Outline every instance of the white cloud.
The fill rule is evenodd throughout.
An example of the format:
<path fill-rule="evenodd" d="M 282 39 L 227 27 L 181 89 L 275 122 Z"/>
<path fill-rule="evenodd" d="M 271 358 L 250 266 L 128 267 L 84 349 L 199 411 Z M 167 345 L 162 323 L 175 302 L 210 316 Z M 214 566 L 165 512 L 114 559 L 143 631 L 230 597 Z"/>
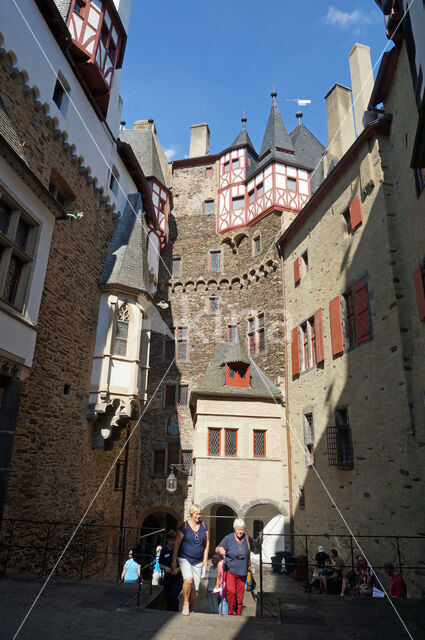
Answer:
<path fill-rule="evenodd" d="M 343 28 L 347 28 L 351 26 L 360 26 L 366 24 L 372 24 L 374 21 L 371 16 L 359 10 L 356 10 L 350 13 L 342 11 L 330 5 L 324 22 L 333 26 L 338 26 Z"/>
<path fill-rule="evenodd" d="M 168 160 L 169 161 L 171 161 L 173 159 L 177 152 L 177 150 L 175 147 L 171 147 L 169 148 L 164 150 L 164 152 Z"/>

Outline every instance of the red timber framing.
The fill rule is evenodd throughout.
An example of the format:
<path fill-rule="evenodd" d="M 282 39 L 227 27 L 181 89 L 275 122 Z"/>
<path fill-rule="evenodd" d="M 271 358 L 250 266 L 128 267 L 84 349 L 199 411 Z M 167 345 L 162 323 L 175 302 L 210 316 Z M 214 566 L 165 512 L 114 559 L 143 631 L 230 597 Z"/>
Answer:
<path fill-rule="evenodd" d="M 149 229 L 156 235 L 159 241 L 160 250 L 161 254 L 167 247 L 168 243 L 169 215 L 171 208 L 171 198 L 170 193 L 166 187 L 156 180 L 150 179 L 148 183 L 150 187 L 152 196 L 152 200 L 157 222 L 157 225 L 148 225 Z"/>
<path fill-rule="evenodd" d="M 419 320 L 421 321 L 425 319 L 425 297 L 424 278 L 422 269 L 419 264 L 414 271 L 414 280 L 416 296 L 418 310 Z"/>
<path fill-rule="evenodd" d="M 239 164 L 236 170 L 233 169 L 233 155 L 237 152 L 233 150 L 222 154 L 219 164 L 219 185 L 217 205 L 217 233 L 224 233 L 238 228 L 251 226 L 274 211 L 299 212 L 307 203 L 311 196 L 310 173 L 311 169 L 297 164 L 289 165 L 279 162 L 272 162 L 246 178 L 245 170 L 247 162 L 248 153 L 247 149 L 238 149 Z M 232 204 L 235 199 L 244 197 L 245 207 L 234 210 Z M 296 184 L 296 190 L 289 189 L 287 180 L 293 180 Z"/>
<path fill-rule="evenodd" d="M 72 44 L 71 51 L 79 69 L 102 111 L 106 116 L 112 82 L 115 68 L 121 68 L 125 44 L 126 34 L 118 13 L 112 0 L 71 0 L 71 4 L 68 14 L 67 25 L 72 38 Z"/>

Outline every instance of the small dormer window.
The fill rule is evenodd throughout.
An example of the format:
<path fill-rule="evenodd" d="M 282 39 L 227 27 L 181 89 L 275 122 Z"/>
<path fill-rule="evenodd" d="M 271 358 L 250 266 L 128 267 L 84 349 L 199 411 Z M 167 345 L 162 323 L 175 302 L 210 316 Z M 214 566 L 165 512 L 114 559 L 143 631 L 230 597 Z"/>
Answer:
<path fill-rule="evenodd" d="M 238 362 L 226 364 L 226 385 L 228 386 L 249 387 L 249 365 L 243 363 Z"/>

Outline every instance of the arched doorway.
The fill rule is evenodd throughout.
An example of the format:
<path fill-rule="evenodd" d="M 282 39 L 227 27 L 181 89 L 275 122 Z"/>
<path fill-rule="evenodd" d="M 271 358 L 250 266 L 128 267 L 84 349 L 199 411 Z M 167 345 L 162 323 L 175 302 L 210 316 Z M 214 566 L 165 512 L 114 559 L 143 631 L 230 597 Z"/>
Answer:
<path fill-rule="evenodd" d="M 278 507 L 272 504 L 264 502 L 265 503 L 256 504 L 247 510 L 244 518 L 246 523 L 248 533 L 255 539 L 261 532 L 263 537 L 262 552 L 263 562 L 270 563 L 272 557 L 285 551 L 287 542 L 285 536 L 287 525 L 288 524 Z M 259 556 L 252 556 L 253 563 L 258 562 Z"/>
<path fill-rule="evenodd" d="M 165 537 L 168 530 L 177 528 L 177 517 L 172 513 L 162 508 L 149 510 L 142 519 L 140 533 L 140 541 L 137 547 L 138 562 L 144 565 L 148 564 L 155 556 L 156 546 L 165 544 Z"/>
<path fill-rule="evenodd" d="M 237 515 L 234 509 L 228 505 L 223 503 L 213 503 L 203 508 L 203 517 L 208 525 L 210 541 L 210 555 L 213 555 L 216 547 L 222 539 L 222 538 L 233 530 L 233 521 L 237 516 Z"/>

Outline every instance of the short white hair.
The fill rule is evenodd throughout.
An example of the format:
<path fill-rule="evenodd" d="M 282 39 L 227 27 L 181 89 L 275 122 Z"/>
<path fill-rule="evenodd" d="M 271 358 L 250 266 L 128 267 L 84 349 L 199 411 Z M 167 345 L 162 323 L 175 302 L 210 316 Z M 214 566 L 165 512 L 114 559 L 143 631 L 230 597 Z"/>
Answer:
<path fill-rule="evenodd" d="M 242 519 L 238 518 L 234 520 L 233 525 L 233 529 L 236 529 L 237 527 L 241 527 L 245 528 L 245 521 Z"/>

